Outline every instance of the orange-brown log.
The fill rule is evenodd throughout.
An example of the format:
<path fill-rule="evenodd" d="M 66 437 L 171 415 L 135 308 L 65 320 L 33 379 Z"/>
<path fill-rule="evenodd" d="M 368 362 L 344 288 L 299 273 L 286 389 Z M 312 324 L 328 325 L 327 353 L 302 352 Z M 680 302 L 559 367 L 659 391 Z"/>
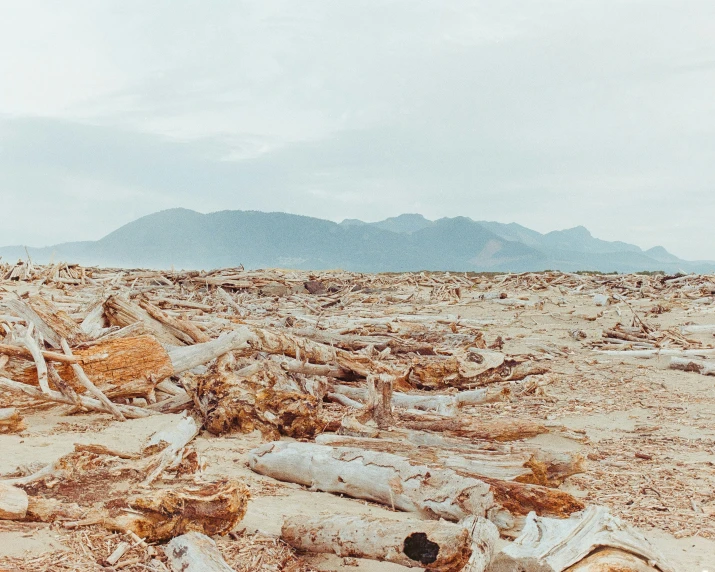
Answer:
<path fill-rule="evenodd" d="M 406 412 L 399 412 L 399 425 L 406 428 L 418 430 L 439 432 L 447 435 L 475 439 L 495 441 L 510 441 L 529 438 L 542 434 L 548 433 L 548 428 L 536 422 L 528 420 L 504 418 L 491 421 L 482 421 L 476 418 L 466 416 L 452 417 L 424 414 L 417 414 Z"/>

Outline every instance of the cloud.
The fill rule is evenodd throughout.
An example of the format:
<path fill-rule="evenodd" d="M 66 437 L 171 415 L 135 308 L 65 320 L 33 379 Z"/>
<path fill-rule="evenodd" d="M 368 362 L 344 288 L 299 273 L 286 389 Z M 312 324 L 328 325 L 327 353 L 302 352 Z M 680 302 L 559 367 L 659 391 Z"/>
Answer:
<path fill-rule="evenodd" d="M 182 206 L 204 212 L 232 208 L 288 211 L 333 219 L 356 217 L 373 220 L 417 210 L 432 218 L 458 215 L 520 223 L 542 231 L 585 224 L 599 237 L 632 241 L 644 247 L 662 244 L 684 257 L 715 258 L 711 213 L 715 212 L 712 103 L 715 6 L 704 0 L 686 3 L 626 1 L 533 3 L 524 1 L 425 3 L 367 0 L 348 2 L 116 2 L 20 3 L 0 23 L 0 48 L 15 55 L 0 62 L 1 77 L 11 78 L 12 89 L 0 89 L 0 196 L 12 222 L 0 230 L 0 243 L 44 244 L 64 240 L 98 238 L 120 224 L 158 209 Z"/>

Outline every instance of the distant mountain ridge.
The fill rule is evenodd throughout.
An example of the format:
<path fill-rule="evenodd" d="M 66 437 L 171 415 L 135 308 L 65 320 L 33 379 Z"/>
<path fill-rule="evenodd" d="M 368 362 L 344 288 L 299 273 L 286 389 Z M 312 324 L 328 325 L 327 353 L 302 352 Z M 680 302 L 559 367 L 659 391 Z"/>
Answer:
<path fill-rule="evenodd" d="M 549 269 L 567 271 L 583 270 L 628 272 L 662 270 L 668 272 L 715 272 L 715 262 L 690 262 L 679 259 L 660 246 L 644 251 L 637 246 L 618 241 L 610 242 L 595 238 L 583 226 L 543 234 L 514 223 L 475 221 L 466 217 L 444 218 L 432 222 L 419 214 L 406 214 L 371 223 L 349 218 L 339 223 L 311 217 L 276 212 L 226 211 L 204 214 L 185 209 L 170 209 L 146 216 L 125 225 L 97 241 L 73 242 L 42 248 L 27 248 L 34 261 L 43 262 L 64 260 L 89 265 L 131 267 L 205 269 L 243 265 L 247 268 L 277 267 L 316 270 L 334 268 L 367 272 L 392 272 L 426 270 L 517 272 Z M 0 247 L 0 256 L 6 261 L 26 257 L 25 246 Z"/>

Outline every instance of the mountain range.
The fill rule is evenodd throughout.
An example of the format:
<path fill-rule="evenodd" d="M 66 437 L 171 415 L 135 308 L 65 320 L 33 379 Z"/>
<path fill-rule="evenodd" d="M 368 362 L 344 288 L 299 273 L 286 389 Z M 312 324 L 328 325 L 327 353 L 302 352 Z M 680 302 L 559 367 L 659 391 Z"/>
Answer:
<path fill-rule="evenodd" d="M 243 265 L 247 268 L 341 269 L 368 272 L 392 272 L 426 270 L 516 272 L 548 269 L 566 271 L 589 270 L 607 272 L 661 271 L 670 272 L 715 272 L 715 261 L 683 261 L 660 246 L 645 250 L 632 244 L 597 239 L 583 226 L 543 234 L 515 223 L 476 221 L 466 217 L 444 218 L 432 221 L 418 214 L 406 214 L 371 223 L 349 218 L 339 223 L 321 219 L 278 212 L 226 211 L 204 214 L 185 209 L 170 209 L 146 216 L 125 225 L 97 241 L 71 242 L 43 248 L 0 247 L 0 256 L 5 262 L 26 257 L 27 252 L 35 262 L 63 261 L 115 267 L 205 269 Z"/>

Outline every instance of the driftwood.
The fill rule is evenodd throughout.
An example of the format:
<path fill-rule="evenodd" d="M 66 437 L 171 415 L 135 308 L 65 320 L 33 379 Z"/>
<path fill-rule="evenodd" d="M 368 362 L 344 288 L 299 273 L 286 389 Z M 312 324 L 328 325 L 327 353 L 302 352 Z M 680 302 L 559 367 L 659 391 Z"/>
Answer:
<path fill-rule="evenodd" d="M 28 496 L 24 490 L 11 485 L 0 482 L 0 520 L 19 520 L 25 518 L 28 506 Z"/>
<path fill-rule="evenodd" d="M 451 417 L 409 412 L 400 412 L 398 426 L 416 430 L 438 432 L 452 436 L 494 441 L 509 441 L 530 438 L 542 434 L 548 433 L 548 429 L 539 423 L 527 420 L 503 418 L 492 421 L 481 421 L 473 416 Z"/>
<path fill-rule="evenodd" d="M 169 355 L 153 336 L 141 336 L 96 342 L 91 346 L 74 350 L 72 354 L 79 361 L 84 361 L 82 368 L 85 375 L 109 398 L 126 397 L 143 397 L 153 391 L 156 383 L 173 374 L 174 370 Z M 5 367 L 11 378 L 26 384 L 38 385 L 37 372 L 26 363 L 19 362 Z M 75 363 L 63 363 L 57 365 L 57 373 L 77 391 L 84 391 L 86 386 L 78 376 Z"/>
<path fill-rule="evenodd" d="M 147 300 L 139 300 L 139 306 L 143 309 L 154 319 L 172 329 L 172 333 L 178 337 L 182 334 L 181 339 L 185 341 L 188 335 L 188 343 L 204 343 L 210 341 L 211 338 L 202 332 L 198 327 L 188 320 L 182 320 L 171 317 L 160 309 L 153 305 Z"/>
<path fill-rule="evenodd" d="M 297 438 L 313 437 L 322 427 L 318 417 L 320 403 L 314 396 L 304 393 L 298 385 L 289 378 L 287 372 L 273 361 L 255 362 L 239 370 L 236 361 L 230 354 L 224 354 L 206 374 L 196 377 L 196 397 L 200 404 L 206 430 L 218 435 L 235 431 L 246 433 L 258 429 L 267 438 L 274 439 L 279 438 L 281 434 Z"/>
<path fill-rule="evenodd" d="M 74 345 L 86 340 L 87 337 L 77 324 L 64 312 L 55 307 L 51 302 L 39 296 L 31 296 L 26 299 L 12 299 L 3 301 L 4 305 L 10 313 L 24 320 L 29 324 L 33 324 L 34 328 L 51 347 L 59 349 L 61 339 L 66 339 Z"/>
<path fill-rule="evenodd" d="M 0 434 L 5 433 L 16 433 L 20 432 L 26 428 L 24 420 L 16 408 L 0 408 Z"/>
<path fill-rule="evenodd" d="M 397 455 L 354 448 L 337 448 L 306 443 L 274 442 L 252 450 L 249 454 L 249 466 L 253 471 L 284 481 L 297 483 L 325 491 L 373 501 L 404 511 L 417 513 L 427 517 L 458 521 L 470 516 L 486 516 L 499 527 L 502 533 L 514 533 L 520 526 L 521 518 L 533 510 L 545 515 L 566 516 L 582 509 L 584 505 L 569 495 L 549 488 L 484 478 L 463 477 L 455 471 L 412 464 L 408 459 Z"/>
<path fill-rule="evenodd" d="M 603 572 L 607 571 L 628 572 L 656 572 L 658 569 L 652 566 L 647 562 L 641 558 L 633 554 L 620 550 L 609 548 L 599 548 L 593 553 L 573 566 L 569 567 L 565 572 Z"/>
<path fill-rule="evenodd" d="M 182 461 L 185 448 L 188 444 L 199 433 L 199 427 L 194 419 L 189 416 L 185 416 L 177 423 L 169 426 L 153 434 L 143 449 L 141 454 L 148 455 L 159 453 L 156 459 L 145 470 L 148 474 L 143 483 L 144 486 L 148 485 L 158 478 L 165 469 L 175 467 Z"/>
<path fill-rule="evenodd" d="M 672 357 L 669 366 L 670 369 L 698 373 L 704 375 L 715 375 L 715 360 L 703 360 L 683 358 L 676 357 Z"/>
<path fill-rule="evenodd" d="M 409 520 L 403 521 L 365 516 L 337 515 L 311 518 L 303 515 L 285 519 L 280 536 L 287 544 L 301 551 L 316 553 L 333 553 L 343 557 L 354 557 L 393 562 L 409 568 L 418 568 L 443 572 L 455 572 L 463 569 L 472 554 L 472 543 L 469 531 L 461 525 L 440 521 L 421 521 Z"/>
<path fill-rule="evenodd" d="M 393 432 L 379 432 L 379 438 L 345 436 L 326 433 L 317 436 L 315 440 L 318 444 L 336 447 L 349 447 L 395 454 L 409 458 L 413 462 L 430 466 L 449 468 L 465 476 L 484 477 L 552 487 L 559 487 L 567 477 L 583 472 L 583 456 L 563 453 L 558 454 L 546 451 L 532 451 L 512 452 L 488 450 L 466 443 L 439 444 L 439 446 L 419 445 L 410 442 L 410 437 L 397 430 Z"/>
<path fill-rule="evenodd" d="M 489 571 L 494 572 L 561 572 L 578 563 L 598 549 L 613 548 L 639 557 L 642 563 L 648 563 L 652 567 L 645 570 L 658 570 L 662 572 L 675 572 L 675 570 L 642 534 L 610 514 L 605 507 L 592 506 L 582 512 L 566 519 L 541 518 L 532 513 L 528 517 L 522 534 L 497 554 Z M 594 571 L 612 569 L 595 567 L 585 568 Z M 638 571 L 638 568 L 615 568 L 626 571 L 633 570 Z"/>
<path fill-rule="evenodd" d="M 232 568 L 226 563 L 213 540 L 204 534 L 197 532 L 188 532 L 171 540 L 163 549 L 172 572 L 233 572 Z"/>
<path fill-rule="evenodd" d="M 121 328 L 129 326 L 139 322 L 163 344 L 176 345 L 181 345 L 193 343 L 191 337 L 181 331 L 166 325 L 152 317 L 147 311 L 128 299 L 120 296 L 111 296 L 104 302 L 104 310 L 110 324 Z"/>

